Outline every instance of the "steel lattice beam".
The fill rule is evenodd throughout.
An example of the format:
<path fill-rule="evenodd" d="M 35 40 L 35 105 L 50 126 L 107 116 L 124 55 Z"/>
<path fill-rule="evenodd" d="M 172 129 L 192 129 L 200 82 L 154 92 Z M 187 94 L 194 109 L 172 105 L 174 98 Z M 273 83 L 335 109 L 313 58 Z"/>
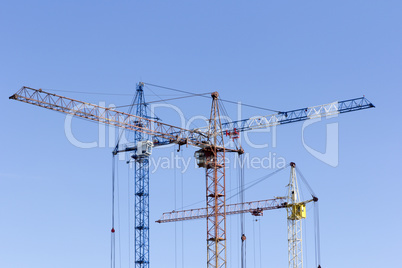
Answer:
<path fill-rule="evenodd" d="M 148 268 L 149 266 L 149 209 L 149 156 L 139 156 L 136 152 L 131 156 L 134 158 L 135 178 L 134 176 L 135 187 L 134 191 L 135 195 L 135 202 L 134 206 L 135 210 L 134 225 L 134 234 L 135 268 Z M 147 109 L 143 89 L 143 83 L 138 84 L 134 103 L 136 106 L 136 116 L 140 118 L 147 118 Z M 150 135 L 147 135 L 140 131 L 134 131 L 134 143 L 145 141 L 150 139 Z"/>
<path fill-rule="evenodd" d="M 329 116 L 344 113 L 366 109 L 372 108 L 376 107 L 364 97 L 358 98 L 342 101 L 337 101 L 332 103 L 310 107 L 284 112 L 280 112 L 275 114 L 264 116 L 257 116 L 247 119 L 223 123 L 220 132 L 227 134 L 233 133 L 234 131 L 241 132 L 264 128 L 307 120 L 316 118 Z M 201 132 L 206 132 L 206 127 L 194 129 Z"/>
<path fill-rule="evenodd" d="M 206 202 L 208 214 L 207 217 L 207 267 L 212 268 L 217 268 L 226 267 L 226 204 L 225 175 L 225 149 L 221 150 L 217 147 L 224 147 L 224 142 L 222 133 L 218 134 L 217 132 L 221 127 L 221 121 L 218 100 L 218 93 L 215 91 L 212 95 L 213 98 L 211 111 L 209 129 L 209 133 L 216 133 L 213 138 L 211 141 L 211 146 L 203 149 L 209 157 L 207 157 L 206 167 Z"/>
<path fill-rule="evenodd" d="M 279 198 L 257 201 L 253 201 L 244 203 L 230 204 L 226 205 L 226 215 L 231 215 L 245 213 L 252 213 L 255 211 L 260 211 L 271 210 L 275 209 L 286 208 L 286 202 L 285 198 Z M 162 223 L 173 222 L 189 220 L 205 218 L 208 216 L 213 216 L 213 212 L 208 212 L 207 208 L 200 208 L 196 209 L 193 209 L 163 213 L 162 217 L 155 222 Z"/>
<path fill-rule="evenodd" d="M 16 100 L 56 111 L 61 112 L 86 119 L 122 128 L 133 131 L 139 132 L 166 140 L 170 143 L 187 144 L 198 146 L 204 144 L 208 138 L 206 135 L 195 130 L 188 130 L 149 119 L 118 111 L 111 108 L 106 108 L 93 104 L 69 98 L 46 92 L 40 89 L 35 89 L 27 87 L 22 87 L 18 92 L 10 97 L 10 99 Z"/>
<path fill-rule="evenodd" d="M 291 162 L 290 164 L 291 168 L 291 172 L 288 187 L 288 194 L 287 201 L 288 205 L 287 210 L 287 220 L 288 242 L 288 268 L 303 268 L 303 262 L 302 239 L 302 219 L 303 217 L 298 209 L 301 207 L 296 205 L 300 203 L 300 198 L 298 185 L 296 176 L 295 163 Z"/>

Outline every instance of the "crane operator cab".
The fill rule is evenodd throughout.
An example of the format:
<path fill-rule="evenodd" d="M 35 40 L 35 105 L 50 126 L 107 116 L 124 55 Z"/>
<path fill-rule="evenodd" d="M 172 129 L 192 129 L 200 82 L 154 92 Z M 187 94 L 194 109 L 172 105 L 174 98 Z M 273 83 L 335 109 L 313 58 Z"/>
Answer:
<path fill-rule="evenodd" d="M 201 149 L 199 150 L 194 153 L 194 158 L 195 156 L 198 167 L 206 167 L 206 163 L 207 161 L 204 150 Z"/>
<path fill-rule="evenodd" d="M 148 141 L 138 141 L 137 144 L 137 149 L 136 156 L 141 158 L 142 157 L 146 157 L 151 155 L 152 153 L 152 149 L 153 145 L 152 141 L 146 140 Z"/>
<path fill-rule="evenodd" d="M 194 153 L 194 157 L 196 158 L 196 162 L 199 168 L 211 168 L 213 165 L 213 161 L 212 152 L 208 149 L 204 148 L 199 150 Z"/>

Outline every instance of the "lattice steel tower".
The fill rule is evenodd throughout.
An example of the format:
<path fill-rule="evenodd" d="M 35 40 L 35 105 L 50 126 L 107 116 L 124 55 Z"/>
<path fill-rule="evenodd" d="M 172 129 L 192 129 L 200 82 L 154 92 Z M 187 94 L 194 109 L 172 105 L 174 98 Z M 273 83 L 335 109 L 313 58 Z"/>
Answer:
<path fill-rule="evenodd" d="M 150 148 L 152 148 L 152 143 L 148 140 L 150 139 L 149 135 L 139 131 L 134 131 L 134 142 L 138 148 L 132 156 L 134 160 L 134 171 L 135 193 L 134 227 L 135 237 L 134 243 L 135 249 L 135 268 L 145 268 L 149 267 L 149 162 Z M 147 118 L 147 107 L 145 100 L 143 89 L 144 84 L 140 82 L 137 86 L 135 99 L 133 103 L 136 107 L 136 114 L 138 117 Z M 141 121 L 133 122 L 142 128 Z"/>
<path fill-rule="evenodd" d="M 289 268 L 302 268 L 303 266 L 302 236 L 302 219 L 306 217 L 306 207 L 305 203 L 300 203 L 300 198 L 295 169 L 296 165 L 294 162 L 290 162 L 291 170 L 290 178 L 288 186 L 287 207 L 287 219 L 288 241 L 288 256 Z"/>

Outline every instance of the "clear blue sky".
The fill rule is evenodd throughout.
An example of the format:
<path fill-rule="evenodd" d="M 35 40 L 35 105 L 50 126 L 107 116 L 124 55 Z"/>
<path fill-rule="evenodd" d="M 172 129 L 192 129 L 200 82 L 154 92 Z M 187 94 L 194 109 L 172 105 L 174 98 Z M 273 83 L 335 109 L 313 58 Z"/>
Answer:
<path fill-rule="evenodd" d="M 398 116 L 402 82 L 402 3 L 396 0 L 382 1 L 367 0 L 353 1 L 40 1 L 3 1 L 0 5 L 0 77 L 2 124 L 0 151 L 0 267 L 17 268 L 31 268 L 110 267 L 111 153 L 113 144 L 106 141 L 106 148 L 79 149 L 67 139 L 64 126 L 65 115 L 7 99 L 22 86 L 60 90 L 128 94 L 124 95 L 101 95 L 58 92 L 63 95 L 96 103 L 102 101 L 118 105 L 129 103 L 137 82 L 142 81 L 195 92 L 219 91 L 223 98 L 280 110 L 288 110 L 366 95 L 378 108 L 343 115 L 328 122 L 339 124 L 339 164 L 333 168 L 312 156 L 304 147 L 301 140 L 302 123 L 278 127 L 276 148 L 256 149 L 246 148 L 252 156 L 264 157 L 271 153 L 297 163 L 320 199 L 322 267 L 399 267 L 401 233 L 397 229 L 402 219 L 397 210 L 401 204 L 399 191 L 402 185 L 399 171 L 401 144 L 401 121 Z M 175 225 L 151 225 L 151 267 L 157 267 L 201 267 L 205 267 L 205 221 L 194 221 Z M 179 207 L 203 200 L 205 179 L 202 170 L 191 168 L 182 176 L 172 169 L 156 171 L 151 177 L 151 221 L 157 220 L 163 212 Z M 262 267 L 287 267 L 286 219 L 284 211 L 266 212 L 261 221 L 261 232 L 247 215 L 248 253 L 248 267 L 259 267 L 260 255 L 257 236 L 262 237 Z M 121 267 L 134 267 L 127 264 L 128 240 L 127 199 L 128 171 L 122 160 L 119 166 L 120 200 Z M 278 177 L 246 192 L 246 200 L 264 199 L 284 194 L 289 174 L 286 170 Z M 239 234 L 236 217 L 228 221 L 228 267 L 237 268 Z M 313 124 L 305 132 L 305 141 L 311 147 L 324 152 L 327 122 Z M 209 114 L 210 102 L 201 98 L 174 102 L 188 117 Z M 97 141 L 98 125 L 84 121 L 73 120 L 73 132 L 80 141 Z M 306 226 L 307 267 L 314 267 L 311 208 Z M 270 173 L 273 169 L 250 169 L 246 169 L 246 182 Z M 155 149 L 153 159 L 171 155 L 175 148 Z M 158 115 L 166 122 L 177 122 L 174 114 L 162 109 Z M 236 170 L 228 171 L 228 190 L 236 187 Z M 270 134 L 254 134 L 255 141 L 262 142 L 271 138 Z M 258 110 L 244 109 L 244 117 L 262 113 Z M 172 92 L 151 88 L 157 94 L 164 98 Z M 147 101 L 159 99 L 147 87 Z M 195 152 L 193 148 L 184 150 L 183 157 L 189 157 Z M 227 110 L 235 116 L 237 110 L 228 104 Z"/>

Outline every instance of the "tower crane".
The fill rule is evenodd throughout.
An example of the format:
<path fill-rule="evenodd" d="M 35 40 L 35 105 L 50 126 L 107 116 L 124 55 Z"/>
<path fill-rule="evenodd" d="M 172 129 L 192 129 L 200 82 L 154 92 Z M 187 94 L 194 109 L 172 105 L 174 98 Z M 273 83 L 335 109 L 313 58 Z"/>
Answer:
<path fill-rule="evenodd" d="M 306 218 L 306 204 L 319 201 L 317 197 L 312 194 L 312 199 L 305 201 L 300 201 L 299 189 L 296 176 L 295 163 L 291 161 L 290 165 L 291 169 L 288 187 L 288 193 L 286 197 L 277 197 L 273 199 L 240 203 L 226 205 L 226 215 L 231 215 L 245 213 L 250 213 L 254 216 L 261 216 L 264 211 L 285 208 L 287 212 L 288 254 L 288 268 L 303 268 L 302 233 L 302 219 Z M 179 211 L 175 211 L 163 213 L 160 219 L 155 222 L 162 223 L 173 222 L 204 218 L 208 217 L 209 212 L 207 208 L 198 208 Z"/>
<path fill-rule="evenodd" d="M 209 212 L 207 217 L 207 267 L 215 268 L 226 267 L 226 213 L 225 180 L 225 152 L 243 153 L 243 149 L 239 148 L 233 149 L 225 147 L 224 137 L 237 133 L 254 129 L 263 128 L 337 114 L 372 108 L 375 106 L 364 97 L 285 112 L 280 112 L 272 115 L 256 117 L 244 120 L 222 123 L 218 101 L 219 96 L 218 92 L 211 93 L 212 103 L 209 122 L 207 127 L 190 130 L 167 124 L 152 119 L 134 115 L 116 110 L 46 92 L 41 89 L 36 89 L 28 87 L 22 87 L 19 91 L 10 97 L 10 99 L 19 101 L 93 121 L 110 125 L 136 132 L 140 132 L 151 137 L 150 143 L 145 143 L 141 150 L 150 154 L 152 149 L 152 145 L 156 146 L 174 143 L 180 145 L 191 145 L 202 149 L 195 153 L 199 167 L 205 168 L 207 209 Z M 140 148 L 126 148 L 115 152 L 135 150 Z"/>
<path fill-rule="evenodd" d="M 132 156 L 134 163 L 134 183 L 135 187 L 134 208 L 134 260 L 136 268 L 149 268 L 149 157 L 151 153 L 152 143 L 148 134 L 145 134 L 139 131 L 134 131 L 134 144 L 136 144 L 136 151 Z M 145 99 L 143 88 L 144 84 L 140 82 L 137 86 L 136 93 L 133 104 L 135 104 L 136 116 L 143 118 L 150 118 L 147 113 L 147 106 Z M 113 154 L 116 155 L 119 147 L 119 142 L 118 142 L 114 151 Z"/>
<path fill-rule="evenodd" d="M 290 163 L 291 168 L 291 172 L 288 187 L 287 204 L 288 202 L 287 211 L 287 222 L 288 244 L 288 268 L 303 268 L 303 262 L 302 239 L 302 219 L 306 218 L 306 208 L 305 203 L 300 203 L 300 198 L 298 185 L 296 177 L 295 162 Z M 314 201 L 319 199 L 313 196 Z"/>

